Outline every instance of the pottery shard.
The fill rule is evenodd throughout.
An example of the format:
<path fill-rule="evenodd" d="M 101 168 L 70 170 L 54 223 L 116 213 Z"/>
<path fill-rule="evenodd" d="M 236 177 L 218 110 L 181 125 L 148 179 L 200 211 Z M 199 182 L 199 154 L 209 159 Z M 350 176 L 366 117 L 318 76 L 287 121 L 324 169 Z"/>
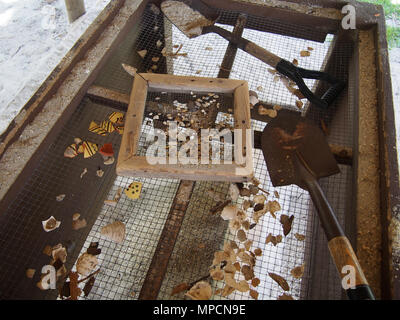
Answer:
<path fill-rule="evenodd" d="M 116 221 L 112 223 L 101 228 L 101 235 L 102 235 L 108 239 L 114 241 L 118 243 L 122 243 L 125 237 L 125 230 L 126 232 L 125 224 L 119 221 Z"/>
<path fill-rule="evenodd" d="M 76 269 L 79 274 L 83 276 L 87 276 L 88 275 L 97 267 L 98 263 L 98 262 L 97 258 L 93 255 L 87 253 L 83 253 L 78 259 L 76 265 Z"/>

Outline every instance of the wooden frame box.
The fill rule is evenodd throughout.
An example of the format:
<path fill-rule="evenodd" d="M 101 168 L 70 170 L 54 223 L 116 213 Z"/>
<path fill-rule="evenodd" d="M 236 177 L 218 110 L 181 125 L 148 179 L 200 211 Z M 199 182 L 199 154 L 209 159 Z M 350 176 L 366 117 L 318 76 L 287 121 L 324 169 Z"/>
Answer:
<path fill-rule="evenodd" d="M 137 176 L 167 178 L 175 178 L 189 180 L 206 180 L 239 182 L 248 181 L 253 175 L 253 162 L 250 117 L 250 108 L 248 86 L 247 81 L 215 78 L 190 77 L 161 74 L 143 73 L 135 76 L 129 104 L 125 119 L 125 127 L 117 163 L 116 170 L 118 175 L 129 176 Z M 242 149 L 235 154 L 235 159 L 230 164 L 226 163 L 207 165 L 202 164 L 196 165 L 179 163 L 175 164 L 170 163 L 153 165 L 149 162 L 147 157 L 136 155 L 141 130 L 148 91 L 154 91 L 184 93 L 196 92 L 201 93 L 208 93 L 233 94 L 234 108 L 234 128 L 241 133 L 241 144 L 237 147 Z"/>

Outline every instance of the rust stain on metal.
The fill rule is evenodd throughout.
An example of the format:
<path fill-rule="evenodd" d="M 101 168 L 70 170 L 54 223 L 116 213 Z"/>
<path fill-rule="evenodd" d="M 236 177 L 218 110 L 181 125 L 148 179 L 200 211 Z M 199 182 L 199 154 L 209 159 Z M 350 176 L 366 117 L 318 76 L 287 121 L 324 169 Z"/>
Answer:
<path fill-rule="evenodd" d="M 182 180 L 180 184 L 166 221 L 151 263 L 139 296 L 139 300 L 155 300 L 157 297 L 168 267 L 168 263 L 175 245 L 184 217 L 195 183 L 192 181 Z"/>

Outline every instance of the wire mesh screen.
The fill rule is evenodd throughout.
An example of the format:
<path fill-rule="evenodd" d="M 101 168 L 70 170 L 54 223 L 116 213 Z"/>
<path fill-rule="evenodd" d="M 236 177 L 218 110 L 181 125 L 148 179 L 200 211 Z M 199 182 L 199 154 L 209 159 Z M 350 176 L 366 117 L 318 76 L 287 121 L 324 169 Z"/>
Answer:
<path fill-rule="evenodd" d="M 35 285 L 40 275 L 36 274 L 34 279 L 26 279 L 25 268 L 39 269 L 50 260 L 41 254 L 45 245 L 70 242 L 74 244 L 68 255 L 67 269 L 75 270 L 74 262 L 95 242 L 99 243 L 98 265 L 100 269 L 90 293 L 81 299 L 137 299 L 143 286 L 167 218 L 174 202 L 180 181 L 172 179 L 128 178 L 114 175 L 115 164 L 105 167 L 101 159 L 64 159 L 64 149 L 77 137 L 101 144 L 112 143 L 115 150 L 119 148 L 121 136 L 116 132 L 104 137 L 88 131 L 91 121 L 99 122 L 107 118 L 115 109 L 83 100 L 54 142 L 43 155 L 34 172 L 8 210 L 1 215 L 0 238 L 0 293 L 2 298 L 55 298 L 56 292 L 42 292 Z M 260 188 L 268 192 L 268 201 L 278 201 L 281 208 L 274 217 L 269 214 L 264 215 L 257 224 L 246 230 L 246 239 L 252 241 L 250 251 L 261 249 L 261 254 L 255 257 L 254 276 L 261 281 L 250 288 L 258 292 L 258 299 L 276 299 L 284 294 L 289 295 L 295 299 L 342 298 L 340 284 L 329 256 L 326 243 L 307 192 L 295 186 L 276 188 L 272 186 L 261 150 L 254 150 L 255 177 L 260 181 Z M 208 34 L 189 40 L 160 13 L 147 7 L 139 23 L 135 25 L 101 71 L 94 84 L 128 94 L 132 86 L 132 77 L 124 71 L 122 64 L 128 64 L 143 72 L 168 73 L 178 75 L 217 77 L 229 42 L 216 35 Z M 239 242 L 229 227 L 229 223 L 210 211 L 218 202 L 228 198 L 229 184 L 208 181 L 195 183 L 165 274 L 157 298 L 162 299 L 186 299 L 183 292 L 171 296 L 172 289 L 184 282 L 191 283 L 208 275 L 216 251 L 222 250 L 227 240 Z M 297 60 L 299 66 L 310 69 L 323 70 L 332 41 L 332 36 L 321 42 L 301 39 L 264 32 L 268 30 L 280 33 L 304 35 L 322 40 L 318 32 L 281 24 L 277 21 L 248 16 L 244 37 L 290 61 Z M 257 92 L 263 102 L 306 113 L 308 106 L 303 98 L 301 106 L 295 104 L 299 99 L 288 90 L 287 83 L 269 67 L 250 55 L 238 50 L 229 77 L 248 81 L 250 89 Z M 322 186 L 340 220 L 344 225 L 347 205 L 351 198 L 352 168 L 341 166 L 342 173 L 322 180 Z M 331 122 L 329 141 L 346 146 L 353 146 L 352 111 L 345 95 L 337 104 L 341 106 Z M 147 110 L 143 122 L 139 153 L 144 151 L 146 134 L 169 119 L 165 110 L 154 111 Z M 125 240 L 121 243 L 115 243 L 102 236 L 100 231 L 105 225 L 120 220 L 125 226 Z M 252 299 L 249 293 L 236 290 L 227 296 L 223 294 L 224 282 L 209 280 L 213 289 L 213 299 Z M 123 191 L 116 206 L 105 205 L 104 200 L 113 199 L 118 192 L 127 188 L 133 182 L 142 182 L 142 189 L 139 199 L 133 200 L 127 197 Z M 156 104 L 164 103 L 174 109 L 174 101 L 189 100 L 185 95 L 165 96 L 149 92 L 148 100 Z M 343 61 L 349 58 L 351 48 L 350 44 L 337 54 L 338 73 L 346 78 L 347 68 Z M 224 11 L 218 25 L 232 32 L 238 13 Z M 43 232 L 41 221 L 51 215 L 62 222 L 60 229 L 49 233 Z M 71 233 L 70 220 L 76 211 L 86 218 L 88 227 Z M 221 96 L 219 101 L 225 110 L 217 112 L 215 120 L 229 119 L 230 97 Z M 282 215 L 294 216 L 291 232 L 284 237 L 280 219 Z M 285 279 L 290 288 L 285 292 L 269 274 L 276 274 Z M 252 129 L 262 130 L 267 123 L 253 120 Z M 293 276 L 293 268 L 304 266 L 304 274 L 300 277 Z M 253 225 L 253 208 L 246 210 L 247 220 Z M 55 201 L 55 196 L 63 193 L 68 195 L 62 202 Z M 276 244 L 266 240 L 269 234 L 280 239 Z M 102 178 L 94 176 L 99 167 L 106 172 Z M 236 205 L 241 206 L 246 198 L 240 197 Z M 309 81 L 307 85 L 316 88 L 319 84 Z M 309 51 L 309 56 L 301 56 L 301 51 Z M 237 272 L 237 281 L 244 277 Z M 84 167 L 88 171 L 81 177 Z"/>

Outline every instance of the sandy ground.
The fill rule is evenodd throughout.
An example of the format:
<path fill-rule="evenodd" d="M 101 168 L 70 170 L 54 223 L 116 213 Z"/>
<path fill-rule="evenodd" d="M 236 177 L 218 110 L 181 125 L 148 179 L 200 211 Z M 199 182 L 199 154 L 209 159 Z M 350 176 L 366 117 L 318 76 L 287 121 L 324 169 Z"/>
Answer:
<path fill-rule="evenodd" d="M 73 23 L 69 24 L 66 12 L 64 0 L 0 0 L 0 134 L 6 129 L 9 123 L 18 113 L 23 106 L 64 56 L 110 0 L 85 0 L 86 14 L 82 16 Z"/>

